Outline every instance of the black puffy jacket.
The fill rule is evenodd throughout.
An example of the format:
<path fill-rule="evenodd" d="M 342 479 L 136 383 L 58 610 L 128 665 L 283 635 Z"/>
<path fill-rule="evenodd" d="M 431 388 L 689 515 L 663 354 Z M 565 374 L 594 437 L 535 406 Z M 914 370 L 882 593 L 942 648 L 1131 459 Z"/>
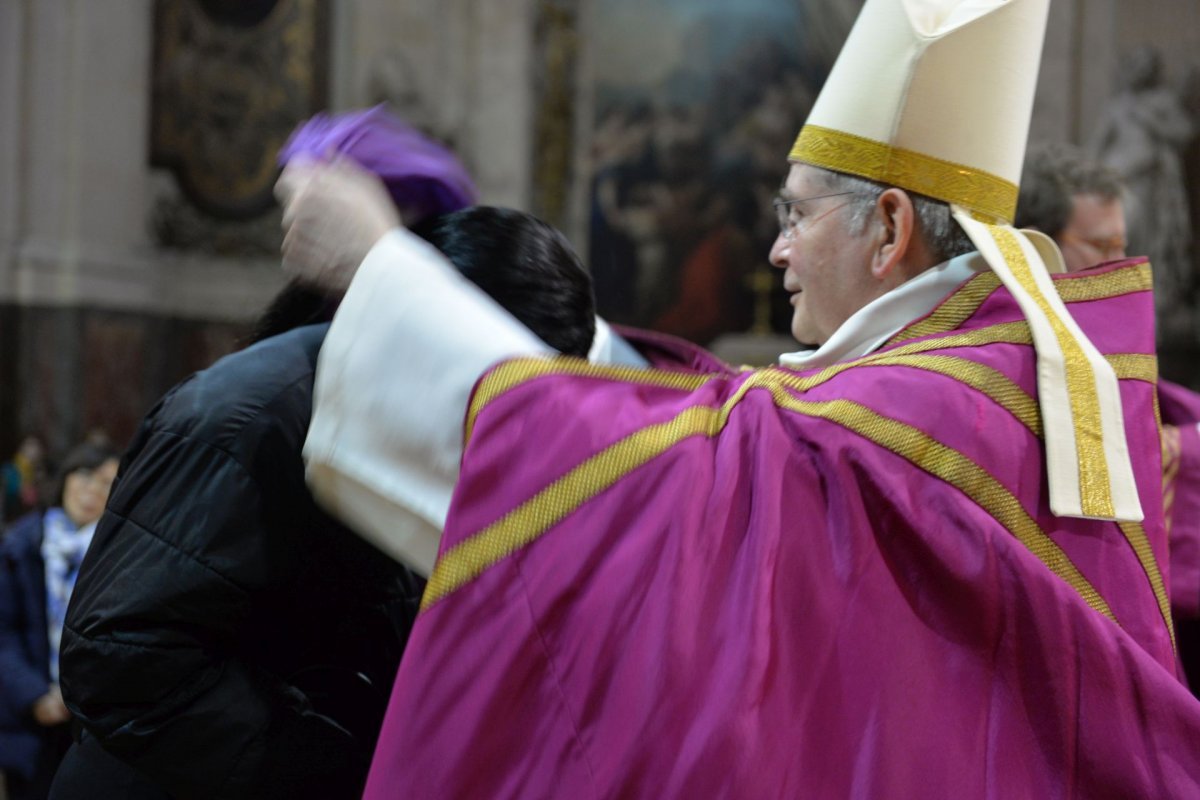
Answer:
<path fill-rule="evenodd" d="M 125 760 L 178 798 L 358 798 L 401 653 L 418 606 L 422 582 L 321 511 L 305 487 L 301 449 L 310 419 L 314 366 L 328 325 L 299 328 L 227 357 L 175 387 L 148 415 L 123 459 L 118 478 L 79 577 L 66 622 L 61 651 L 62 685 L 67 704 L 105 749 Z"/>

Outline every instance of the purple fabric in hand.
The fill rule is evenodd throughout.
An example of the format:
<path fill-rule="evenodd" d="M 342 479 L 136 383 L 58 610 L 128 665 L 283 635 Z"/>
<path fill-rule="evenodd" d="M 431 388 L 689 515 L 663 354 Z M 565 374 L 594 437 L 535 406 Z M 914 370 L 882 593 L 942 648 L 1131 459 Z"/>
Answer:
<path fill-rule="evenodd" d="M 319 113 L 300 126 L 280 151 L 279 162 L 284 165 L 297 158 L 321 160 L 335 156 L 348 157 L 378 176 L 384 183 L 409 226 L 427 217 L 448 213 L 473 205 L 477 198 L 476 188 L 465 168 L 453 153 L 412 128 L 380 106 L 365 110 L 333 115 Z"/>

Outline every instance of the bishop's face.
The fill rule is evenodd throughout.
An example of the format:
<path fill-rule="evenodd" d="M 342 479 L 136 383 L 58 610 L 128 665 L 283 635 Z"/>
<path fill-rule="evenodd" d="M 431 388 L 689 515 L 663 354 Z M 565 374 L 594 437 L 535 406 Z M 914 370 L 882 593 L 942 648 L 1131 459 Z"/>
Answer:
<path fill-rule="evenodd" d="M 826 185 L 820 170 L 804 164 L 793 164 L 780 193 L 786 215 L 780 218 L 781 230 L 770 252 L 770 264 L 784 270 L 783 286 L 789 292 L 793 313 L 791 332 L 800 344 L 821 345 L 854 313 L 873 299 L 877 289 L 870 280 L 870 244 L 864 232 L 852 229 L 851 205 L 857 200 L 851 193 L 840 193 Z"/>

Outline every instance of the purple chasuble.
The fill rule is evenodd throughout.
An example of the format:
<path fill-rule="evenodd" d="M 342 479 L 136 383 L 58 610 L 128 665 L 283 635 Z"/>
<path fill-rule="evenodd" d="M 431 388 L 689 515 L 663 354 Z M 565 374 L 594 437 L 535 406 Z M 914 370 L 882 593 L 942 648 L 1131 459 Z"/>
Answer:
<path fill-rule="evenodd" d="M 1131 524 L 1055 518 L 1049 513 L 1031 334 L 1012 298 L 991 273 L 978 275 L 872 355 L 822 370 L 695 371 L 610 368 L 570 359 L 506 361 L 480 380 L 468 412 L 465 456 L 438 561 L 400 669 L 369 777 L 365 798 L 631 798 L 1188 797 L 1200 793 L 1200 706 L 1177 679 L 1167 597 L 1159 435 L 1153 411 L 1156 372 L 1149 270 L 1142 260 L 1055 279 L 1074 317 L 1117 371 L 1145 523 Z"/>
<path fill-rule="evenodd" d="M 1200 394 L 1173 383 L 1161 381 L 1158 387 L 1163 425 L 1164 479 L 1164 502 L 1170 546 L 1170 573 L 1172 606 L 1179 617 L 1193 619 L 1200 617 Z"/>
<path fill-rule="evenodd" d="M 638 351 L 647 361 L 652 368 L 669 371 L 689 371 L 705 373 L 718 372 L 733 372 L 731 366 L 697 344 L 670 334 L 654 331 L 613 324 L 612 329 Z"/>

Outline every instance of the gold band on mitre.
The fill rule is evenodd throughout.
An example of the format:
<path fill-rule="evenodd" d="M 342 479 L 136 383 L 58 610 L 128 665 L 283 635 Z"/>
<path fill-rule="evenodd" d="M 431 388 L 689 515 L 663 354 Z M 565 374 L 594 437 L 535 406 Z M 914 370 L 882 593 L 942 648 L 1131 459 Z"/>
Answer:
<path fill-rule="evenodd" d="M 850 174 L 909 190 L 930 197 L 961 206 L 999 221 L 1013 222 L 1019 189 L 1016 184 L 984 171 L 840 131 L 809 124 L 802 128 L 789 155 L 789 159 L 837 172 Z"/>

